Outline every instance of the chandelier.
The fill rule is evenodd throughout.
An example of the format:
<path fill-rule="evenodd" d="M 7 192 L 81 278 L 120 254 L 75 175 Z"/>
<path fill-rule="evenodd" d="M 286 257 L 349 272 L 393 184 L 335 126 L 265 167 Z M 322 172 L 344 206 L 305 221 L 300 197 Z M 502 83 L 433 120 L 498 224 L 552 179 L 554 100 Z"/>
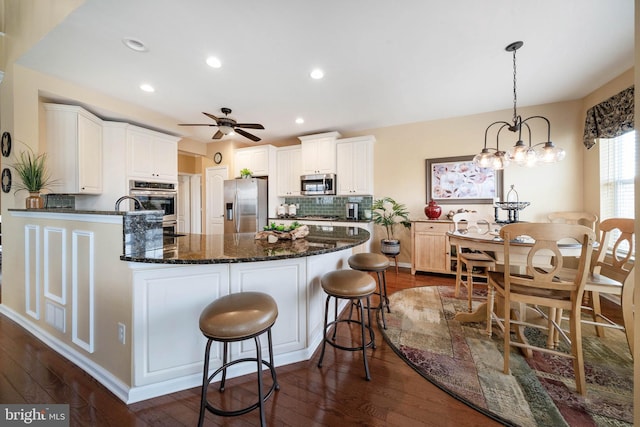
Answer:
<path fill-rule="evenodd" d="M 562 149 L 555 146 L 550 138 L 550 123 L 548 119 L 542 116 L 533 116 L 523 119 L 517 112 L 516 69 L 516 51 L 523 46 L 523 41 L 517 41 L 506 46 L 505 50 L 513 53 L 513 115 L 512 122 L 497 121 L 489 125 L 485 131 L 484 146 L 481 152 L 475 156 L 473 160 L 478 166 L 496 169 L 503 169 L 513 161 L 516 164 L 530 167 L 540 163 L 552 163 L 564 159 L 566 152 Z M 539 120 L 546 123 L 547 135 L 545 141 L 532 145 L 531 138 L 531 130 L 529 121 Z M 518 134 L 518 139 L 514 146 L 508 151 L 500 150 L 499 145 L 500 132 L 505 129 Z M 492 128 L 497 128 L 495 148 L 487 146 L 487 139 Z M 523 128 L 528 139 L 528 144 L 522 140 Z"/>

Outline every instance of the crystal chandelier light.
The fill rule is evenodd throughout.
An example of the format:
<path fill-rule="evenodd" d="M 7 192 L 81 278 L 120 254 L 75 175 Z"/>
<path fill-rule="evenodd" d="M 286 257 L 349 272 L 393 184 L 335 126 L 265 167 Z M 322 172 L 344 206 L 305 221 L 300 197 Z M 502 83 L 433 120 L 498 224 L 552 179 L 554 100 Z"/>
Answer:
<path fill-rule="evenodd" d="M 473 161 L 481 167 L 487 167 L 495 169 L 503 169 L 512 162 L 517 164 L 531 167 L 539 163 L 550 163 L 562 160 L 565 156 L 565 151 L 554 145 L 550 138 L 550 123 L 548 119 L 542 116 L 533 116 L 523 119 L 517 112 L 516 69 L 516 51 L 523 46 L 523 41 L 517 41 L 508 45 L 505 50 L 513 53 L 513 115 L 512 122 L 497 121 L 489 125 L 485 131 L 484 146 L 481 152 L 474 157 Z M 531 129 L 528 122 L 538 118 L 546 123 L 547 131 L 547 140 L 533 145 L 531 144 Z M 508 151 L 500 150 L 499 145 L 500 132 L 505 128 L 518 134 L 518 139 L 514 146 Z M 497 127 L 495 148 L 486 146 L 490 130 Z M 522 140 L 523 128 L 528 136 L 528 145 Z"/>

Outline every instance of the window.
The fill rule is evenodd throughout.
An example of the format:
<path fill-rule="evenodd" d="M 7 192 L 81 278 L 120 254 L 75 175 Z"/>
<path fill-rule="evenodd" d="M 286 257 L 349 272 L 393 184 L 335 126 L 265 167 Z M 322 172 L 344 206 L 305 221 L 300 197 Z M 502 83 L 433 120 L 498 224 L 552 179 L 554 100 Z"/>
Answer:
<path fill-rule="evenodd" d="M 600 149 L 600 215 L 601 219 L 616 217 L 634 218 L 634 187 L 636 154 L 635 149 L 635 130 L 615 138 L 599 139 Z"/>
<path fill-rule="evenodd" d="M 636 160 L 636 132 L 632 131 L 614 138 L 599 138 L 600 152 L 600 220 L 617 217 L 624 218 L 634 218 L 635 201 L 634 196 L 635 164 Z M 618 236 L 613 236 L 614 241 Z"/>

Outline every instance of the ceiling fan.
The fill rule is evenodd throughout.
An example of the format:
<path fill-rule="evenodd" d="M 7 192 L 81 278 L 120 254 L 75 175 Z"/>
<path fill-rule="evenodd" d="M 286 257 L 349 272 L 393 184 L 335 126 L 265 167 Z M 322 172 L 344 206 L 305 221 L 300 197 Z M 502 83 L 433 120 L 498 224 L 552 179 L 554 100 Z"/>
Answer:
<path fill-rule="evenodd" d="M 256 129 L 264 129 L 263 125 L 255 123 L 237 123 L 236 120 L 227 116 L 233 111 L 229 108 L 224 107 L 220 109 L 225 116 L 223 117 L 217 117 L 209 113 L 204 112 L 202 113 L 216 122 L 212 124 L 179 124 L 179 126 L 218 126 L 218 131 L 213 135 L 212 140 L 220 139 L 224 136 L 230 134 L 231 132 L 235 132 L 255 142 L 262 140 L 258 137 L 241 129 L 241 128 Z"/>

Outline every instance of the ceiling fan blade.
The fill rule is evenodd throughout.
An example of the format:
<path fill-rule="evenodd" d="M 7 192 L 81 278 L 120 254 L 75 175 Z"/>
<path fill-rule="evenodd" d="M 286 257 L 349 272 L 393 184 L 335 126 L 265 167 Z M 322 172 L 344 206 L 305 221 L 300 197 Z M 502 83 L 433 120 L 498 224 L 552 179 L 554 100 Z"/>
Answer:
<path fill-rule="evenodd" d="M 178 126 L 218 126 L 215 124 L 178 124 Z"/>
<path fill-rule="evenodd" d="M 215 116 L 209 113 L 203 112 L 203 114 L 217 122 L 218 122 L 219 119 Z"/>
<path fill-rule="evenodd" d="M 239 134 L 256 142 L 260 141 L 261 140 L 260 138 L 245 131 L 241 129 L 236 128 L 234 131 Z"/>
<path fill-rule="evenodd" d="M 263 125 L 254 123 L 239 123 L 234 126 L 236 127 L 244 128 L 257 129 L 265 129 Z"/>
<path fill-rule="evenodd" d="M 217 140 L 215 139 L 220 139 L 225 135 L 220 131 L 219 130 L 216 132 L 217 133 L 213 135 L 212 139 Z"/>

